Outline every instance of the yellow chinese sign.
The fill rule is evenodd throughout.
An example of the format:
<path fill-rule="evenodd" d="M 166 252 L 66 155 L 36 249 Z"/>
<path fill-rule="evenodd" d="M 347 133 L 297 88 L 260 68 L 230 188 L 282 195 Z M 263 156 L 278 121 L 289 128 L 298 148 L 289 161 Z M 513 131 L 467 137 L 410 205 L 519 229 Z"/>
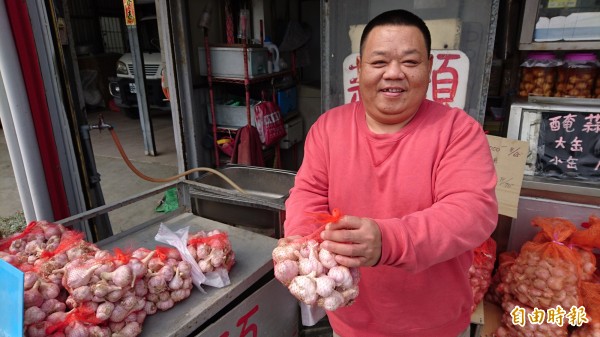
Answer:
<path fill-rule="evenodd" d="M 578 0 L 549 0 L 548 3 L 548 7 L 546 8 L 561 8 L 576 7 L 577 1 Z"/>
<path fill-rule="evenodd" d="M 517 325 L 524 327 L 527 321 L 531 324 L 535 324 L 540 325 L 544 323 L 554 324 L 562 327 L 565 323 L 565 318 L 567 319 L 567 323 L 572 326 L 580 326 L 585 323 L 589 323 L 585 310 L 585 307 L 581 306 L 577 307 L 573 305 L 567 313 L 559 304 L 556 308 L 550 308 L 545 311 L 535 307 L 531 313 L 527 314 L 525 309 L 516 305 L 510 313 L 513 325 Z"/>
<path fill-rule="evenodd" d="M 136 24 L 135 11 L 134 4 L 134 0 L 123 0 L 125 15 L 125 22 L 127 26 L 137 25 Z"/>

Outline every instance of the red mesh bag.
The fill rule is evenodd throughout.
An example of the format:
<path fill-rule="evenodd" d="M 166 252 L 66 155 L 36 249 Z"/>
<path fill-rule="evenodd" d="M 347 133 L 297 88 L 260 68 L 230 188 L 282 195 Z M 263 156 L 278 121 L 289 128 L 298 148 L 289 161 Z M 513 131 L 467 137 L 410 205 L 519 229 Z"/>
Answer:
<path fill-rule="evenodd" d="M 511 282 L 508 277 L 510 269 L 514 262 L 518 254 L 514 252 L 503 252 L 498 255 L 498 259 L 499 263 L 496 272 L 492 278 L 492 283 L 485 297 L 489 301 L 496 304 L 501 305 L 503 296 L 507 291 L 507 284 Z"/>
<path fill-rule="evenodd" d="M 490 237 L 482 244 L 478 247 L 474 249 L 474 256 L 473 263 L 469 270 L 469 277 L 473 293 L 474 301 L 471 309 L 472 313 L 481 301 L 491 285 L 492 275 L 496 258 L 496 243 L 494 239 Z"/>
<path fill-rule="evenodd" d="M 320 246 L 322 240 L 319 236 L 328 223 L 336 223 L 342 216 L 338 209 L 334 209 L 332 214 L 311 213 L 313 220 L 320 225 L 313 233 L 295 240 L 281 239 L 278 245 L 273 251 L 272 255 L 275 265 L 274 271 L 275 277 L 289 289 L 290 293 L 298 299 L 304 305 L 317 306 L 330 311 L 352 304 L 358 295 L 358 287 L 359 275 L 358 268 L 350 268 L 336 264 L 335 255 Z"/>
<path fill-rule="evenodd" d="M 546 309 L 555 307 L 559 305 L 566 309 L 580 304 L 579 283 L 582 275 L 581 260 L 581 255 L 569 247 L 569 239 L 577 230 L 575 226 L 566 219 L 556 218 L 544 218 L 538 217 L 532 220 L 533 225 L 542 228 L 532 241 L 525 243 L 521 249 L 520 253 L 511 269 L 512 280 L 508 285 L 508 290 L 518 301 L 530 307 Z"/>
<path fill-rule="evenodd" d="M 534 309 L 516 301 L 509 296 L 505 296 L 502 306 L 504 311 L 501 321 L 502 325 L 494 332 L 494 337 L 534 337 L 538 336 L 551 337 L 568 337 L 568 325 L 564 321 L 562 325 L 555 324 L 557 322 L 547 320 L 547 313 L 544 313 L 544 320 L 541 320 L 541 316 L 534 315 Z"/>
<path fill-rule="evenodd" d="M 586 313 L 587 318 L 589 322 L 576 329 L 571 335 L 571 337 L 600 337 L 600 283 L 582 282 L 581 291 L 583 299 L 583 303 Z"/>

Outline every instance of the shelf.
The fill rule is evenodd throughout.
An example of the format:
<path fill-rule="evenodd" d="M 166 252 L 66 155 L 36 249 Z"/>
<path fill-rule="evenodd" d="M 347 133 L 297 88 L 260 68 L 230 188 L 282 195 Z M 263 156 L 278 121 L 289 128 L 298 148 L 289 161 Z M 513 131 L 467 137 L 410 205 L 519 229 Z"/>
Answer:
<path fill-rule="evenodd" d="M 260 75 L 252 78 L 248 78 L 248 83 L 250 84 L 262 82 L 273 79 L 281 77 L 294 75 L 293 74 L 292 70 L 285 70 L 276 73 Z M 212 82 L 223 83 L 244 84 L 246 80 L 243 78 L 234 78 L 218 77 L 212 76 Z"/>
<path fill-rule="evenodd" d="M 523 22 L 522 22 L 519 47 L 520 50 L 544 50 L 548 51 L 565 50 L 600 50 L 600 41 L 596 40 L 574 41 L 559 41 L 537 42 L 533 40 L 536 24 L 542 13 L 539 12 L 542 7 L 541 5 L 542 1 L 540 0 L 526 0 L 523 9 Z"/>
<path fill-rule="evenodd" d="M 556 41 L 554 42 L 542 42 L 520 43 L 518 48 L 521 50 L 545 50 L 549 51 L 564 50 L 596 50 L 600 49 L 600 41 Z"/>

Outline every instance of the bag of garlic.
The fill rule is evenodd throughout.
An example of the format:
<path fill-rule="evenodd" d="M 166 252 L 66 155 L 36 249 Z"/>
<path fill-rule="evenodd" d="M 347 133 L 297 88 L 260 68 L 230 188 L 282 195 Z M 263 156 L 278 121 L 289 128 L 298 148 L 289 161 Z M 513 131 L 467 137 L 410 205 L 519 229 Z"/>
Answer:
<path fill-rule="evenodd" d="M 510 279 L 508 279 L 509 272 L 515 260 L 518 255 L 517 252 L 512 251 L 510 252 L 503 252 L 498 255 L 499 264 L 495 274 L 493 275 L 492 279 L 492 283 L 488 291 L 485 296 L 485 299 L 490 302 L 500 305 L 502 301 L 503 296 L 506 291 L 507 284 L 510 284 Z"/>
<path fill-rule="evenodd" d="M 592 247 L 588 246 L 597 241 L 600 236 L 594 234 L 597 230 L 589 232 L 585 230 L 575 235 L 578 231 L 574 224 L 565 219 L 536 217 L 532 221 L 533 225 L 541 228 L 540 232 L 530 241 L 524 244 L 511 270 L 512 280 L 507 289 L 520 302 L 531 307 L 545 309 L 556 307 L 568 308 L 581 305 L 581 298 L 579 290 L 580 282 L 585 279 L 584 275 L 595 272 L 595 260 L 593 266 L 586 264 L 582 254 L 589 260 L 593 258 L 592 254 L 587 254 Z M 591 233 L 593 239 L 588 238 Z"/>
<path fill-rule="evenodd" d="M 577 328 L 571 335 L 571 337 L 600 337 L 600 279 L 597 283 L 587 282 L 582 282 L 581 290 L 583 299 L 583 305 L 586 310 L 586 317 L 588 322 Z"/>
<path fill-rule="evenodd" d="M 358 294 L 359 269 L 336 264 L 335 257 L 332 253 L 320 247 L 321 242 L 320 235 L 327 223 L 338 221 L 341 217 L 339 210 L 333 210 L 332 215 L 324 214 L 314 214 L 315 221 L 322 225 L 309 235 L 294 241 L 282 239 L 272 253 L 275 277 L 289 289 L 290 293 L 302 303 L 312 308 L 302 308 L 304 326 L 316 323 L 315 319 L 324 314 L 314 310 L 315 305 L 331 312 L 341 307 L 351 305 Z M 311 319 L 305 319 L 308 314 L 315 316 Z"/>
<path fill-rule="evenodd" d="M 168 244 L 176 248 L 179 252 L 183 260 L 188 262 L 191 266 L 191 272 L 193 283 L 202 293 L 205 293 L 201 286 L 203 284 L 207 284 L 213 286 L 217 286 L 219 285 L 208 284 L 207 277 L 200 269 L 194 258 L 188 250 L 187 247 L 187 241 L 189 229 L 189 226 L 180 229 L 174 232 L 170 230 L 167 226 L 161 223 L 158 231 L 155 237 L 156 241 Z"/>
<path fill-rule="evenodd" d="M 490 287 L 494 265 L 496 258 L 496 243 L 494 239 L 490 237 L 482 244 L 474 249 L 474 255 L 473 262 L 469 270 L 469 276 L 474 298 L 471 310 L 474 312 L 478 304 L 479 304 Z"/>
<path fill-rule="evenodd" d="M 505 294 L 502 303 L 502 307 L 504 311 L 501 321 L 502 325 L 496 330 L 493 336 L 498 337 L 532 337 L 536 336 L 553 337 L 568 337 L 568 328 L 567 324 L 558 324 L 547 317 L 545 310 L 543 317 L 538 308 L 532 308 L 516 301 L 508 294 Z"/>

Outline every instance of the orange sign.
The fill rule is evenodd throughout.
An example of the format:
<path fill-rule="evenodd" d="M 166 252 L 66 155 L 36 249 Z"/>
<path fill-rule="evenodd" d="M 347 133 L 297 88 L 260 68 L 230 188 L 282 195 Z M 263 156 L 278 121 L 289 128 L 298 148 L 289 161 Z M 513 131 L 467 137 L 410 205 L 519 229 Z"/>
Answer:
<path fill-rule="evenodd" d="M 125 15 L 125 22 L 127 26 L 129 26 L 136 25 L 135 10 L 134 4 L 134 0 L 123 0 Z"/>

